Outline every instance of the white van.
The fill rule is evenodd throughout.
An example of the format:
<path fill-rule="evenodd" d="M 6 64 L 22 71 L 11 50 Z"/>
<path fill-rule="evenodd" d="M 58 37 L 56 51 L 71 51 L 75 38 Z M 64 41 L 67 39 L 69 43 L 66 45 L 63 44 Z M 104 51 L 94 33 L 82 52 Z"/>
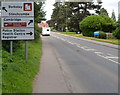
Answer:
<path fill-rule="evenodd" d="M 43 36 L 46 35 L 50 36 L 50 31 L 51 33 L 50 28 L 51 27 L 42 27 L 42 34 Z"/>

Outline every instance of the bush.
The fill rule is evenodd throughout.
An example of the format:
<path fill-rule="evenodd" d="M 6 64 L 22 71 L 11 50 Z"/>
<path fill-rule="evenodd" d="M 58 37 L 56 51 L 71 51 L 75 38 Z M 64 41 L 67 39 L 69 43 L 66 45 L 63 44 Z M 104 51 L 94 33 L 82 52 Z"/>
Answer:
<path fill-rule="evenodd" d="M 36 39 L 40 37 L 40 33 L 42 32 L 42 28 L 38 27 L 38 25 L 39 24 L 35 23 L 35 32 L 34 30 L 35 34 L 35 37 L 34 35 L 35 39 Z"/>
<path fill-rule="evenodd" d="M 99 37 L 100 38 L 102 39 L 106 39 L 107 35 L 106 37 L 106 33 L 101 31 Z"/>
<path fill-rule="evenodd" d="M 114 36 L 118 39 L 120 39 L 120 26 L 113 32 L 113 36 Z"/>
<path fill-rule="evenodd" d="M 10 52 L 10 41 L 2 41 L 2 48 L 7 51 Z M 13 41 L 13 52 L 16 51 L 16 50 L 21 48 L 21 41 Z"/>
<path fill-rule="evenodd" d="M 101 21 L 102 19 L 102 17 L 97 15 L 91 15 L 93 16 L 89 16 L 84 19 L 80 22 L 80 28 L 82 31 L 83 36 L 92 36 L 93 38 L 94 34 L 94 31 L 101 30 L 102 30 L 101 27 L 101 23 L 99 23 L 103 21 Z"/>
<path fill-rule="evenodd" d="M 107 16 L 103 15 L 102 14 L 103 19 L 104 19 L 102 23 L 102 31 L 112 33 L 113 30 L 114 32 L 115 28 L 116 30 L 117 24 L 114 20 Z"/>
<path fill-rule="evenodd" d="M 80 28 L 82 31 L 83 36 L 88 36 L 93 37 L 94 36 L 94 32 L 98 30 L 102 31 L 109 32 L 113 31 L 116 27 L 117 23 L 107 16 L 96 15 L 93 15 L 89 16 L 82 20 L 79 25 L 80 25 Z"/>

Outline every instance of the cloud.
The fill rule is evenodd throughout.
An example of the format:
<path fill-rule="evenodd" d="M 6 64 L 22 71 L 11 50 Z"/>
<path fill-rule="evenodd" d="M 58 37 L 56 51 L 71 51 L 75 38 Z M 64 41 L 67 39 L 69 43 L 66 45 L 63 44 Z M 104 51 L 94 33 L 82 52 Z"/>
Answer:
<path fill-rule="evenodd" d="M 50 20 L 51 18 L 52 12 L 54 8 L 53 4 L 55 3 L 55 0 L 50 1 L 52 0 L 46 0 L 44 11 L 46 11 L 46 16 L 47 20 Z"/>
<path fill-rule="evenodd" d="M 103 3 L 102 6 L 103 7 L 108 11 L 110 18 L 113 10 L 114 10 L 116 16 L 118 19 L 118 3 L 120 0 L 102 0 Z"/>

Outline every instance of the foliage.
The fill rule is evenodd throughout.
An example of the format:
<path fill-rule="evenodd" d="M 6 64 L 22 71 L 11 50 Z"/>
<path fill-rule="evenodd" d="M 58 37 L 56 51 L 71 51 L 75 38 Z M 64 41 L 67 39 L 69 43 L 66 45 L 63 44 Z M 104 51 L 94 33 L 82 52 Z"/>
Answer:
<path fill-rule="evenodd" d="M 117 27 L 115 31 L 114 30 L 113 34 L 117 39 L 120 39 L 120 26 L 118 27 Z"/>
<path fill-rule="evenodd" d="M 35 23 L 35 32 L 34 30 L 35 36 L 34 34 L 35 39 L 38 39 L 40 36 L 41 31 L 42 33 L 42 28 L 38 27 L 38 25 L 39 24 Z"/>
<path fill-rule="evenodd" d="M 100 32 L 99 38 L 103 39 L 107 39 L 105 38 L 107 37 L 105 32 L 101 31 Z"/>
<path fill-rule="evenodd" d="M 114 31 L 116 29 L 117 25 L 117 24 L 114 20 L 107 16 L 102 16 L 103 20 L 102 25 L 102 31 L 107 32 L 113 33 L 111 32 Z"/>
<path fill-rule="evenodd" d="M 2 48 L 7 51 L 10 52 L 10 41 L 2 41 Z M 16 50 L 21 48 L 21 41 L 13 41 L 13 52 L 17 51 Z"/>
<path fill-rule="evenodd" d="M 114 10 L 113 10 L 111 18 L 115 21 L 116 21 L 116 18 Z"/>
<path fill-rule="evenodd" d="M 100 15 L 107 15 L 108 17 L 108 13 L 106 9 L 102 8 L 101 10 L 100 8 Z"/>
<path fill-rule="evenodd" d="M 93 33 L 98 30 L 102 30 L 101 24 L 102 20 L 101 22 L 102 18 L 103 17 L 96 15 L 91 15 L 93 16 L 89 16 L 82 20 L 84 21 L 80 22 L 80 28 L 82 31 L 83 36 L 94 36 Z"/>
<path fill-rule="evenodd" d="M 40 59 L 42 54 L 40 53 L 42 52 L 41 45 L 41 40 L 39 39 L 35 41 L 31 41 L 29 44 L 29 56 L 28 61 L 25 61 L 24 58 L 24 44 L 22 48 L 23 49 L 18 49 L 17 51 L 13 53 L 13 56 L 9 56 L 11 55 L 6 51 L 3 50 L 2 53 L 3 51 L 2 55 L 3 53 L 2 60 L 2 92 L 5 93 L 32 93 L 32 87 L 34 78 L 37 73 L 39 69 Z"/>
<path fill-rule="evenodd" d="M 91 15 L 93 16 L 89 16 L 84 19 L 80 22 L 80 29 L 82 30 L 82 34 L 85 36 L 89 36 L 93 37 L 94 35 L 92 34 L 96 31 L 100 30 L 101 31 L 108 32 L 112 32 L 116 27 L 116 22 L 115 22 L 110 18 L 108 16 L 102 15 Z"/>
<path fill-rule="evenodd" d="M 89 0 L 83 0 L 86 1 L 86 2 L 68 2 L 63 3 L 59 2 L 56 2 L 54 5 L 55 8 L 53 9 L 53 13 L 51 17 L 50 26 L 54 27 L 57 30 L 61 30 L 61 28 L 64 28 L 63 32 L 64 30 L 65 32 L 65 27 L 68 27 L 68 30 L 72 31 L 76 30 L 74 31 L 80 31 L 79 24 L 79 22 L 83 20 L 86 16 L 91 15 L 90 10 L 94 10 L 97 13 L 99 13 L 99 11 L 101 7 L 101 2 L 99 2 L 96 4 L 95 4 L 92 2 L 88 2 L 87 1 L 91 1 Z"/>
<path fill-rule="evenodd" d="M 44 13 L 42 6 L 43 8 L 44 3 L 43 0 L 42 2 L 36 3 L 34 3 L 34 5 L 35 11 L 34 9 L 35 14 L 34 12 L 35 16 L 34 15 L 35 19 L 34 17 L 35 21 L 35 26 L 34 24 L 35 28 L 34 34 L 35 32 L 34 36 L 36 40 L 37 39 L 40 37 L 40 34 L 42 30 L 43 29 L 39 28 L 37 23 L 42 22 L 40 21 L 45 20 L 44 16 L 45 18 L 45 11 Z"/>
<path fill-rule="evenodd" d="M 44 2 L 43 1 L 38 3 L 35 2 L 34 5 L 34 9 L 35 7 L 34 12 L 34 18 L 36 23 L 39 22 L 41 22 L 41 20 L 45 20 L 44 16 L 45 18 L 45 11 L 44 13 L 42 6 L 43 8 Z"/>

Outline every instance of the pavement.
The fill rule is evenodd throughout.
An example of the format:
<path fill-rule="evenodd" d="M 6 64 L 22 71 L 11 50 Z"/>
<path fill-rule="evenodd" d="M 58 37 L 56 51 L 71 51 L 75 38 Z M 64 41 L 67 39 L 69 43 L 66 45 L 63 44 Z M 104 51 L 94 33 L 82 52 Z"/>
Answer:
<path fill-rule="evenodd" d="M 116 45 L 109 44 L 102 42 L 91 41 L 87 39 L 83 39 L 57 33 L 52 33 L 51 36 L 44 36 L 42 37 L 43 43 L 43 54 L 40 67 L 40 71 L 36 77 L 34 83 L 33 89 L 33 93 L 117 93 L 118 91 L 118 63 L 119 65 L 118 58 L 118 46 Z"/>
<path fill-rule="evenodd" d="M 33 89 L 33 93 L 59 93 L 64 92 L 62 93 L 67 93 L 70 91 L 67 88 L 63 75 L 63 73 L 61 67 L 60 67 L 58 58 L 57 58 L 55 53 L 51 45 L 52 44 L 49 44 L 46 38 L 43 38 L 43 54 L 40 67 L 41 68 L 40 71 L 36 77 Z"/>

